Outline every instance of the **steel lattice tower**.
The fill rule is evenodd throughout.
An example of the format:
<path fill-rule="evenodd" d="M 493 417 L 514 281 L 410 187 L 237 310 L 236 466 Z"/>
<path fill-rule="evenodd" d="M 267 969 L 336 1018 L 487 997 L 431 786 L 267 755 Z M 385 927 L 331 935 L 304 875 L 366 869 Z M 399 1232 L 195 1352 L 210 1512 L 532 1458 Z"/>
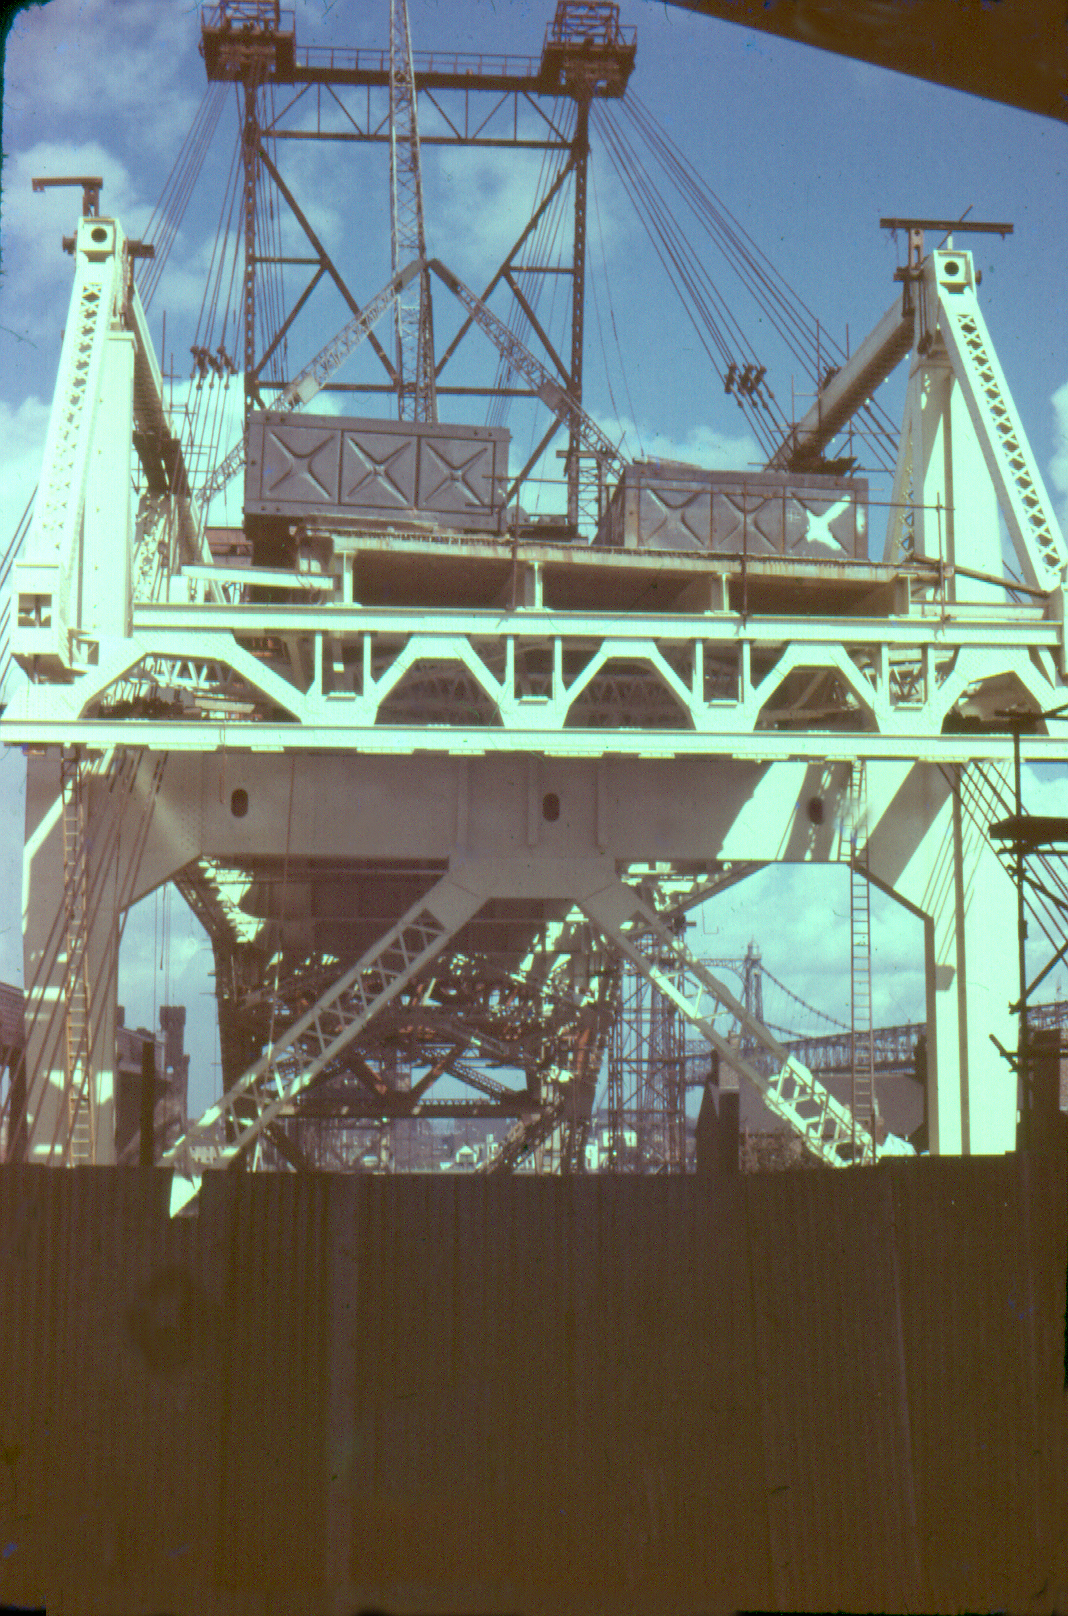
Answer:
<path fill-rule="evenodd" d="M 391 0 L 389 105 L 390 119 L 391 264 L 394 276 L 413 260 L 426 257 L 417 101 L 406 0 Z M 432 312 L 428 271 L 424 270 L 411 287 L 397 298 L 395 305 L 398 419 L 432 422 L 437 420 Z"/>

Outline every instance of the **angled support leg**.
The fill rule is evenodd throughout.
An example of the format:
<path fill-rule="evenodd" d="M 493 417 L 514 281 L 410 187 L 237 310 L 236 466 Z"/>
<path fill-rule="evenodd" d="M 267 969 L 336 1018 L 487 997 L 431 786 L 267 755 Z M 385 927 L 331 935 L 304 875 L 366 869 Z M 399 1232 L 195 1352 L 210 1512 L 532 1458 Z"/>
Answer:
<path fill-rule="evenodd" d="M 622 880 L 580 901 L 582 909 L 613 945 L 621 950 L 646 979 L 674 1003 L 690 1025 L 694 1026 L 732 1069 L 758 1089 L 770 1111 L 790 1124 L 814 1155 L 827 1165 L 839 1167 L 850 1163 L 854 1121 L 850 1109 L 840 1104 L 805 1066 L 791 1056 L 762 1023 L 659 921 L 651 909 Z M 780 1068 L 769 1080 L 715 1029 L 709 1015 L 721 1009 L 729 1011 Z M 696 994 L 688 995 L 635 946 L 638 933 L 653 933 L 666 953 L 698 984 Z M 879 1153 L 912 1154 L 911 1147 L 890 1135 Z"/>
<path fill-rule="evenodd" d="M 463 890 L 446 875 L 421 899 L 363 957 L 324 992 L 314 1006 L 298 1019 L 161 1158 L 161 1165 L 175 1169 L 171 1195 L 172 1216 L 187 1207 L 199 1192 L 203 1170 L 224 1168 L 266 1132 L 286 1106 L 356 1037 L 363 1027 L 437 956 L 483 904 L 483 897 Z M 221 1137 L 229 1120 L 229 1140 Z"/>

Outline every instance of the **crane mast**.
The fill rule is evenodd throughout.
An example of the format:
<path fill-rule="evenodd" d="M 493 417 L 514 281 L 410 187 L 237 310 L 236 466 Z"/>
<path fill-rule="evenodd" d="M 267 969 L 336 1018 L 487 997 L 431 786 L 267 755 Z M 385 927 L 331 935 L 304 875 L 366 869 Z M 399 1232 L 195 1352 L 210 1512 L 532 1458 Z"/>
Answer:
<path fill-rule="evenodd" d="M 426 259 L 421 170 L 416 96 L 406 0 L 391 0 L 390 37 L 390 177 L 391 199 L 391 270 L 395 277 L 412 259 Z M 429 277 L 425 269 L 415 286 L 397 298 L 395 306 L 398 415 L 401 420 L 437 422 L 432 316 Z"/>

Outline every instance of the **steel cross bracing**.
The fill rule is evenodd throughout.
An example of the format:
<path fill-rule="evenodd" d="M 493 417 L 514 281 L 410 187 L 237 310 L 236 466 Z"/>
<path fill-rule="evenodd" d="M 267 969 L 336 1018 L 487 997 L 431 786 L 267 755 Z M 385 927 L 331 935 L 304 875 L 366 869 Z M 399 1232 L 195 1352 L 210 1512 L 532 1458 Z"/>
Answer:
<path fill-rule="evenodd" d="M 421 271 L 421 259 L 409 263 L 395 272 L 385 287 L 324 346 L 284 388 L 274 407 L 281 415 L 289 415 L 306 406 L 362 342 L 398 299 L 403 290 Z M 247 446 L 243 437 L 213 470 L 196 496 L 202 525 L 212 498 L 225 487 L 247 462 Z"/>
<path fill-rule="evenodd" d="M 764 568 L 744 557 L 595 554 L 577 547 L 479 545 L 453 533 L 433 539 L 338 531 L 328 531 L 336 562 L 315 579 L 316 603 L 297 574 L 259 574 L 256 583 L 291 591 L 291 602 L 276 605 L 208 604 L 193 599 L 135 606 L 128 626 L 82 616 L 64 640 L 20 602 L 15 651 L 31 670 L 35 655 L 58 657 L 4 715 L 3 736 L 37 744 L 76 739 L 99 747 L 134 738 L 158 748 L 354 748 L 363 753 L 527 752 L 601 758 L 607 749 L 602 716 L 613 715 L 612 754 L 795 757 L 999 758 L 1006 750 L 1003 736 L 943 733 L 946 719 L 996 712 L 1009 684 L 1037 707 L 1048 706 L 1065 670 L 1057 598 L 1023 609 L 992 602 L 911 605 L 898 585 L 911 571 L 856 562 L 810 569 L 777 557 Z M 525 582 L 507 607 L 470 609 L 465 599 L 388 612 L 358 603 L 360 547 L 379 553 L 493 562 L 503 555 Z M 654 579 L 672 581 L 668 602 L 688 600 L 686 609 L 589 611 L 569 590 L 591 564 L 606 590 L 622 576 L 633 599 Z M 828 590 L 829 611 L 781 615 L 736 608 L 739 561 L 752 605 L 773 575 Z M 813 1106 L 834 1133 L 839 1121 L 774 1039 L 769 1054 L 783 1063 L 771 1086 L 782 1109 L 808 1127 Z M 237 1150 L 246 1127 L 254 1143 L 273 1125 L 255 1081 L 223 1109 Z M 120 334 L 135 339 L 133 422 L 138 421 L 138 375 L 152 374 L 135 297 Z M 118 254 L 118 229 L 101 244 L 83 235 L 78 245 L 85 262 Z M 248 583 L 250 574 L 203 568 L 211 590 Z M 100 385 L 109 409 L 122 399 L 121 366 L 110 371 Z M 1059 742 L 1028 737 L 1027 755 L 1055 754 Z M 108 712 L 110 698 L 120 690 L 141 708 Z M 281 1086 L 307 1054 L 297 1049 L 291 1066 L 273 1068 Z M 879 593 L 880 611 L 862 617 L 856 602 Z M 176 721 L 151 705 L 177 693 Z M 963 366 L 959 387 L 974 394 L 981 383 Z M 471 718 L 471 691 L 482 692 L 481 724 Z M 133 543 L 120 521 L 109 532 Z"/>
<path fill-rule="evenodd" d="M 489 1114 L 521 1116 L 488 1169 L 506 1171 L 544 1142 L 553 1130 L 563 1128 L 560 1156 L 581 1157 L 581 1143 L 575 1140 L 588 1116 L 610 1003 L 602 980 L 593 1009 L 589 990 L 580 1002 L 551 1010 L 551 975 L 539 989 L 530 987 L 537 970 L 515 977 L 513 992 L 539 996 L 544 1003 L 531 1029 L 550 1049 L 570 1042 L 576 1051 L 569 1067 L 530 1053 L 528 1070 L 538 1072 L 533 1092 L 521 1094 L 457 1057 L 464 1046 L 511 1065 L 525 1058 L 514 1042 L 518 1030 L 513 1009 L 503 1006 L 512 1035 L 506 1043 L 484 1032 L 477 1003 L 466 1003 L 462 1022 L 427 1006 L 423 989 L 418 1004 L 388 1009 L 388 1001 L 414 982 L 421 969 L 448 940 L 449 932 L 416 952 L 403 973 L 389 958 L 389 939 L 365 955 L 363 961 L 320 994 L 317 1004 L 279 1033 L 239 1081 L 230 1085 L 223 1101 L 192 1126 L 165 1159 L 195 1172 L 262 1144 L 265 1137 L 286 1162 L 301 1168 L 300 1147 L 280 1128 L 285 1119 L 385 1116 L 400 1119 L 421 1114 L 449 1114 L 451 1102 L 427 1102 L 421 1097 L 442 1072 L 449 1071 L 496 1101 Z M 430 1072 L 413 1088 L 401 1092 L 358 1060 L 359 1088 L 327 1092 L 321 1080 L 342 1073 L 346 1055 L 391 1031 L 456 1036 L 453 1048 L 433 1057 Z M 409 912 L 418 918 L 400 931 L 402 954 L 423 943 L 431 894 Z M 323 968 L 288 979 L 281 991 L 287 1003 L 308 995 L 310 986 L 325 974 Z M 464 981 L 463 961 L 446 965 L 445 982 L 459 971 L 458 985 Z M 278 989 L 252 995 L 263 1012 Z M 472 904 L 464 896 L 456 918 L 461 924 Z M 334 1028 L 338 1004 L 346 1010 L 339 1035 Z M 566 1023 L 578 1015 L 579 1032 L 568 1034 Z M 269 1041 L 250 1029 L 253 1048 Z M 184 1204 L 189 1184 L 176 1192 L 176 1203 Z M 218 903 L 199 904 L 210 919 Z M 443 880 L 434 891 L 449 897 L 448 882 Z M 367 966 L 372 958 L 382 958 L 387 968 Z M 215 913 L 216 929 L 230 929 Z M 431 984 L 441 993 L 440 971 Z M 572 1103 L 580 1090 L 585 1102 Z M 358 988 L 364 998 L 353 1006 Z M 220 1139 L 220 1122 L 228 1137 Z"/>
<path fill-rule="evenodd" d="M 425 1097 L 438 1078 L 449 1072 L 493 1100 L 480 1106 L 480 1114 L 519 1117 L 502 1148 L 482 1170 L 507 1171 L 535 1150 L 540 1170 L 581 1171 L 593 1090 L 612 1013 L 614 969 L 610 961 L 593 969 L 594 982 L 580 992 L 570 987 L 575 928 L 558 921 L 547 928 L 544 948 L 536 949 L 517 969 L 503 972 L 480 959 L 453 955 L 404 990 L 412 1000 L 388 1005 L 278 1112 L 270 1143 L 285 1152 L 279 1129 L 293 1119 L 305 1148 L 305 1123 L 364 1120 L 470 1113 L 471 1102 L 439 1101 Z M 251 983 L 241 997 L 220 993 L 220 1029 L 226 997 L 230 1031 L 258 1056 L 277 1026 L 280 1034 L 338 973 L 310 959 L 278 985 Z M 470 1049 L 481 1061 L 523 1070 L 524 1089 L 510 1088 L 463 1058 Z M 401 1054 L 406 1064 L 428 1068 L 416 1084 L 400 1090 L 391 1075 Z M 216 902 L 198 903 L 198 911 L 215 920 L 222 943 L 232 947 L 232 928 Z M 240 1100 L 235 1106 L 232 1134 L 254 1113 Z M 306 1059 L 318 1054 L 313 1045 L 300 1051 Z M 593 962 L 584 955 L 583 981 Z"/>
<path fill-rule="evenodd" d="M 75 281 L 64 339 L 40 478 L 26 551 L 33 561 L 32 570 L 22 562 L 16 565 L 18 624 L 29 628 L 52 629 L 52 643 L 70 653 L 66 640 L 72 625 L 72 567 L 79 543 L 94 428 L 100 404 L 105 353 L 112 321 L 120 316 L 130 270 L 124 239 L 118 251 L 106 224 L 87 219 L 79 226 Z M 111 244 L 112 252 L 100 250 Z"/>
<path fill-rule="evenodd" d="M 422 261 L 426 258 L 417 102 L 406 0 L 390 0 L 390 159 L 392 271 L 395 277 L 412 258 Z M 437 419 L 432 313 L 428 273 L 423 269 L 414 298 L 400 290 L 395 304 L 398 419 L 433 422 Z"/>
<path fill-rule="evenodd" d="M 974 266 L 970 254 L 951 251 L 934 252 L 924 267 L 927 283 L 937 294 L 938 328 L 950 356 L 991 475 L 1001 497 L 1002 508 L 1026 583 L 1050 590 L 1068 578 L 1068 553 L 1048 495 L 998 361 L 976 296 Z"/>
<path fill-rule="evenodd" d="M 355 965 L 341 975 L 308 1011 L 289 1027 L 235 1084 L 175 1144 L 161 1162 L 177 1169 L 171 1207 L 174 1211 L 196 1194 L 204 1166 L 221 1167 L 247 1149 L 328 1063 L 351 1042 L 380 1008 L 391 1001 L 448 943 L 465 922 L 474 915 L 483 902 L 445 877 L 407 912 Z M 218 1137 L 229 1122 L 234 1136 L 228 1139 Z"/>
<path fill-rule="evenodd" d="M 541 60 L 462 53 L 422 57 L 412 53 L 404 0 L 391 0 L 390 51 L 298 50 L 292 28 L 268 7 L 221 5 L 204 13 L 202 47 L 209 79 L 242 82 L 254 105 L 257 86 L 295 86 L 279 111 L 259 116 L 259 133 L 265 140 L 388 142 L 391 161 L 391 215 L 394 268 L 406 240 L 412 253 L 423 254 L 420 145 L 437 144 L 546 149 L 568 154 L 552 193 L 570 172 L 575 175 L 574 246 L 571 276 L 571 365 L 562 373 L 571 396 L 581 402 L 588 116 L 591 99 L 622 96 L 635 60 L 634 31 L 620 29 L 617 6 L 559 5 Z M 510 386 L 452 388 L 438 379 L 460 340 L 457 336 L 439 363 L 434 362 L 429 278 L 421 275 L 419 301 L 403 297 L 397 302 L 397 365 L 372 341 L 389 379 L 378 383 L 333 383 L 344 391 L 397 393 L 400 417 L 433 420 L 436 392 L 509 396 Z M 268 384 L 262 378 L 263 366 L 324 274 L 332 279 L 356 313 L 358 307 L 261 142 L 257 156 L 315 250 L 316 273 L 250 373 L 257 391 Z M 604 462 L 581 447 L 572 424 L 567 459 L 568 505 L 573 527 L 580 516 L 592 532 L 604 495 Z M 531 220 L 486 291 L 504 279 L 556 363 L 560 363 L 511 272 L 514 267 L 528 277 L 553 272 L 553 266 L 514 263 L 515 255 L 534 226 Z M 418 100 L 421 93 L 445 132 L 426 136 L 419 131 Z M 577 128 L 573 136 L 563 127 L 553 103 L 562 100 L 575 106 Z M 373 88 L 389 89 L 387 115 L 371 108 Z M 246 289 L 255 294 L 250 258 L 246 258 Z M 366 109 L 351 92 L 366 89 Z M 488 99 L 488 108 L 471 111 L 480 98 Z M 462 92 L 462 111 L 449 102 Z"/>
<path fill-rule="evenodd" d="M 138 781 L 144 754 L 120 749 L 92 761 L 75 753 L 61 755 L 58 805 L 61 823 L 62 896 L 46 933 L 42 915 L 33 952 L 26 957 L 25 1021 L 28 1069 L 25 1101 L 28 1113 L 24 1144 L 28 1157 L 72 1165 L 96 1162 L 101 1140 L 97 1117 L 101 1076 L 111 1085 L 114 1059 L 102 1036 L 108 1018 L 102 1009 L 114 996 L 122 928 L 114 919 L 128 907 L 166 767 L 166 753 L 154 757 L 142 795 L 139 818 L 131 829 L 126 818 Z M 48 1108 L 58 1076 L 63 1087 L 58 1107 Z"/>
<path fill-rule="evenodd" d="M 596 459 L 604 474 L 621 475 L 625 463 L 618 449 L 585 412 L 578 397 L 572 395 L 555 380 L 547 369 L 465 283 L 437 259 L 432 259 L 429 266 L 467 309 L 473 319 L 490 339 L 513 371 L 524 377 L 537 396 L 569 426 L 575 444 Z"/>
<path fill-rule="evenodd" d="M 686 1053 L 682 1024 L 676 1007 L 633 964 L 620 958 L 621 986 L 619 1008 L 613 1024 L 609 1060 L 609 1109 L 613 1166 L 617 1171 L 628 1160 L 640 1171 L 685 1171 L 686 1161 L 685 1137 Z M 668 973 L 676 988 L 684 987 L 684 975 L 674 960 L 663 954 L 657 938 L 638 936 L 635 943 L 646 959 Z M 634 1133 L 632 1152 L 625 1155 L 625 1129 Z"/>
<path fill-rule="evenodd" d="M 660 921 L 631 888 L 621 882 L 583 900 L 581 907 L 599 929 L 666 998 L 740 1076 L 757 1087 L 767 1107 L 796 1131 L 812 1154 L 828 1166 L 842 1167 L 852 1159 L 853 1115 L 747 1011 L 744 1005 Z M 706 1010 L 724 1009 L 733 1015 L 752 1040 L 771 1057 L 778 1069 L 769 1078 L 715 1030 Z M 650 962 L 632 935 L 637 930 L 654 934 L 676 970 L 684 970 L 697 991 L 682 992 L 665 970 Z M 913 1154 L 911 1146 L 889 1134 L 876 1154 Z"/>
<path fill-rule="evenodd" d="M 508 623 L 490 613 L 436 612 L 434 632 L 426 636 L 426 612 L 374 613 L 346 598 L 345 557 L 382 543 L 381 535 L 323 534 L 338 546 L 333 569 L 313 581 L 331 593 L 318 622 L 304 609 L 220 605 L 214 617 L 197 603 L 138 604 L 131 632 L 119 632 L 122 614 L 109 605 L 112 624 L 98 623 L 82 603 L 81 622 L 64 623 L 63 601 L 70 599 L 77 543 L 57 569 L 46 506 L 14 571 L 19 609 L 11 645 L 25 667 L 42 655 L 78 673 L 51 725 L 57 697 L 43 685 L 23 692 L 9 711 L 19 741 L 80 740 L 105 746 L 128 740 L 128 732 L 107 729 L 100 698 L 123 682 L 139 700 L 156 699 L 164 687 L 151 657 L 220 668 L 250 680 L 254 704 L 245 717 L 258 743 L 326 746 L 374 729 L 384 699 L 418 659 L 462 667 L 491 704 L 488 745 L 521 736 L 595 728 L 607 718 L 636 731 L 667 731 L 670 746 L 693 746 L 697 736 L 822 727 L 826 713 L 863 735 L 934 737 L 957 702 L 994 708 L 998 681 L 1011 680 L 1035 706 L 1047 705 L 1065 665 L 1058 587 L 1044 607 L 909 605 L 895 589 L 909 568 L 870 568 L 871 583 L 887 591 L 886 616 L 866 626 L 842 617 L 782 621 L 725 612 L 725 586 L 744 569 L 751 597 L 765 573 L 745 556 L 648 558 L 547 546 L 514 547 L 513 564 L 531 584 Z M 545 613 L 540 577 L 565 560 L 568 566 L 639 567 L 709 591 L 710 614 Z M 114 222 L 86 220 L 78 230 L 78 276 L 49 442 L 67 444 L 52 468 L 46 452 L 46 487 L 63 481 L 56 469 L 70 448 L 69 417 L 81 420 L 73 436 L 92 434 L 92 392 L 67 350 L 80 352 L 84 282 L 110 263 L 110 303 L 96 299 L 85 371 L 119 294 L 125 247 Z M 1011 458 L 1012 496 L 1042 511 L 1041 529 L 1062 545 L 1021 432 L 987 423 L 987 450 Z M 164 431 L 158 380 L 135 290 L 122 304 L 135 348 L 133 420 Z M 249 580 L 248 570 L 215 567 L 191 573 L 184 587 L 219 596 Z M 151 744 L 203 747 L 207 737 L 180 722 L 147 727 L 140 738 Z M 987 419 L 983 378 L 962 364 L 958 385 L 978 418 Z M 188 564 L 203 539 L 190 524 L 179 478 L 169 500 L 188 525 L 178 551 Z M 72 534 L 85 490 L 81 472 L 69 483 L 64 532 Z M 829 563 L 812 576 L 847 583 L 854 573 Z M 408 538 L 413 554 L 443 554 L 433 539 Z M 234 719 L 226 689 L 218 689 L 217 717 Z M 538 623 L 538 637 L 507 632 L 525 621 Z M 468 543 L 467 552 L 489 560 L 493 547 Z M 459 709 L 450 716 L 457 729 L 469 727 Z M 338 688 L 328 675 L 340 664 L 343 676 Z M 448 717 L 438 704 L 428 723 Z M 555 399 L 565 415 L 576 403 Z M 111 540 L 122 553 L 122 527 Z M 996 412 L 1006 400 L 998 382 Z"/>
<path fill-rule="evenodd" d="M 22 550 L 11 570 L 13 653 L 33 678 L 51 676 L 65 682 L 73 670 L 84 670 L 98 656 L 100 638 L 123 638 L 129 631 L 135 581 L 155 593 L 160 575 L 167 577 L 183 563 L 210 562 L 211 556 L 192 517 L 182 451 L 163 400 L 163 385 L 131 267 L 129 247 L 119 224 L 110 218 L 81 219 L 75 239 L 75 278 L 33 517 Z M 128 483 L 131 445 L 136 451 L 148 487 L 136 529 L 129 506 Z M 216 583 L 207 583 L 209 596 L 222 599 Z"/>
<path fill-rule="evenodd" d="M 585 1170 L 585 1149 L 599 1075 L 619 1011 L 622 961 L 616 954 L 608 956 L 583 994 L 579 1010 L 579 1029 L 576 1035 L 569 1069 L 557 1064 L 543 1073 L 538 1082 L 541 1104 L 538 1110 L 522 1114 L 494 1157 L 480 1170 L 495 1174 L 512 1171 L 533 1152 L 536 1171 L 568 1174 Z"/>

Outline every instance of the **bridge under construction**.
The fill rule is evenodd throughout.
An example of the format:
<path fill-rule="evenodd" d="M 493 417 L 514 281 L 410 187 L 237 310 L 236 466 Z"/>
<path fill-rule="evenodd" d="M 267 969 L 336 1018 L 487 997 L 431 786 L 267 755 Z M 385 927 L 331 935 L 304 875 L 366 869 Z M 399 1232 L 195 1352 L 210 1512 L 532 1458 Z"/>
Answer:
<path fill-rule="evenodd" d="M 172 419 L 145 312 L 181 216 L 175 199 L 160 213 L 157 243 L 131 242 L 84 176 L 72 298 L 39 491 L 8 558 L 10 653 L 29 678 L 2 715 L 2 738 L 27 749 L 25 1066 L 5 1092 L 9 1157 L 57 1163 L 113 1161 L 116 965 L 124 917 L 142 896 L 171 882 L 206 928 L 215 955 L 224 1093 L 166 1153 L 178 1205 L 194 1204 L 204 1173 L 235 1163 L 297 1171 L 335 1158 L 321 1143 L 344 1118 L 412 1116 L 446 1074 L 500 1098 L 512 1122 L 487 1172 L 507 1172 L 548 1141 L 561 1171 L 577 1170 L 627 971 L 649 983 L 666 1018 L 696 1035 L 830 1166 L 912 1148 L 877 1124 L 869 891 L 874 883 L 924 922 L 928 1147 L 936 1155 L 1013 1150 L 1026 1057 L 990 938 L 1015 936 L 1024 900 L 1058 950 L 1066 892 L 1053 842 L 1028 849 L 1040 878 L 1023 882 L 1019 841 L 992 845 L 988 828 L 1021 807 L 1011 748 L 1031 762 L 1062 755 L 1052 716 L 1065 700 L 1064 541 L 983 319 L 973 258 L 934 220 L 899 220 L 909 247 L 887 315 L 855 351 L 816 376 L 817 399 L 800 421 L 783 416 L 756 355 L 724 347 L 724 383 L 767 449 L 766 469 L 746 474 L 624 458 L 583 406 L 583 307 L 590 130 L 625 164 L 644 116 L 607 118 L 613 102 L 626 108 L 637 43 L 613 5 L 559 4 L 540 61 L 417 57 L 403 0 L 392 4 L 390 49 L 315 56 L 270 0 L 243 0 L 204 11 L 201 44 L 209 85 L 197 137 L 203 147 L 218 96 L 238 87 L 243 123 L 231 180 L 240 304 L 215 327 L 211 297 L 192 354 L 201 379 L 243 378 L 241 438 L 222 456 L 208 386 L 183 427 Z M 685 912 L 769 862 L 838 861 L 850 870 L 852 962 L 848 1104 L 686 947 Z M 529 107 L 538 110 L 546 174 L 531 218 L 480 295 L 431 254 L 424 239 L 419 97 L 449 107 L 453 142 L 530 145 Z M 357 302 L 283 172 L 287 139 L 341 140 L 325 105 L 346 109 L 348 136 L 389 145 L 392 277 L 379 294 Z M 439 418 L 456 350 L 479 335 L 497 352 L 493 385 L 453 387 L 452 397 L 521 398 L 546 418 L 538 448 L 517 472 L 505 426 L 446 425 Z M 302 309 L 324 283 L 348 303 L 348 323 L 298 369 L 285 370 Z M 554 518 L 529 513 L 526 480 L 561 436 L 567 508 Z M 849 447 L 893 469 L 883 556 L 868 554 L 868 486 Z M 538 316 L 536 284 L 561 269 L 570 294 L 570 354 L 558 353 Z M 314 413 L 316 396 L 341 387 L 393 397 L 396 421 Z M 901 431 L 882 419 L 874 390 L 906 358 L 911 368 Z M 539 264 L 543 225 L 569 198 L 570 246 L 561 266 Z M 242 525 L 211 527 L 210 506 L 243 471 Z M 379 382 L 348 384 L 341 367 L 363 343 L 379 358 Z M 288 310 L 276 298 L 279 265 L 305 265 L 308 285 Z M 443 353 L 434 344 L 443 302 L 461 323 Z M 284 213 L 300 255 L 269 225 Z M 489 307 L 494 292 L 511 295 L 507 319 Z"/>
<path fill-rule="evenodd" d="M 320 1616 L 362 1610 L 1063 1609 L 1067 1601 L 1065 1005 L 1051 996 L 1066 950 L 1068 820 L 1027 813 L 1028 766 L 1065 760 L 1067 547 L 984 315 L 973 237 L 1012 231 L 1004 219 L 884 218 L 903 245 L 884 313 L 861 343 L 837 346 L 640 96 L 641 40 L 612 0 L 557 0 L 538 56 L 415 49 L 405 0 L 382 0 L 383 47 L 307 45 L 280 0 L 220 0 L 200 13 L 205 96 L 149 224 L 130 238 L 103 174 L 41 175 L 33 186 L 71 185 L 71 296 L 38 488 L 0 564 L 0 742 L 26 753 L 23 987 L 0 998 L 0 1600 L 67 1610 Z M 629 454 L 590 405 L 585 311 L 598 232 L 592 150 L 617 174 L 694 337 L 762 459 L 743 471 Z M 800 960 L 776 979 L 752 943 L 742 958 L 708 958 L 696 942 L 701 906 L 784 864 L 838 869 L 848 899 L 848 1010 L 803 1037 Z M 151 893 L 178 895 L 213 952 L 222 1080 L 209 1105 L 183 1107 L 185 1010 L 165 1004 L 161 1038 L 122 1026 L 117 975 L 127 917 Z M 529 210 L 493 271 L 475 276 L 424 217 L 424 162 L 432 147 L 541 162 Z M 202 173 L 220 189 L 185 388 L 149 330 Z M 912 1023 L 884 1027 L 872 894 L 902 908 L 919 940 L 924 1005 Z M 467 1176 L 416 1172 L 403 1143 L 420 1118 L 476 1118 L 495 1144 L 454 1154 Z M 309 174 L 381 159 L 389 185 L 349 185 L 345 251 L 331 243 Z M 739 1124 L 756 1111 L 814 1171 L 737 1174 Z M 710 273 L 717 253 L 760 311 L 757 346 Z M 804 379 L 789 410 L 770 332 Z M 238 114 L 229 169 L 213 157 L 226 104 Z M 902 418 L 890 418 L 878 390 L 907 369 Z M 348 253 L 361 234 L 383 249 L 373 278 Z M 831 923 L 813 910 L 806 927 L 815 954 Z"/>

